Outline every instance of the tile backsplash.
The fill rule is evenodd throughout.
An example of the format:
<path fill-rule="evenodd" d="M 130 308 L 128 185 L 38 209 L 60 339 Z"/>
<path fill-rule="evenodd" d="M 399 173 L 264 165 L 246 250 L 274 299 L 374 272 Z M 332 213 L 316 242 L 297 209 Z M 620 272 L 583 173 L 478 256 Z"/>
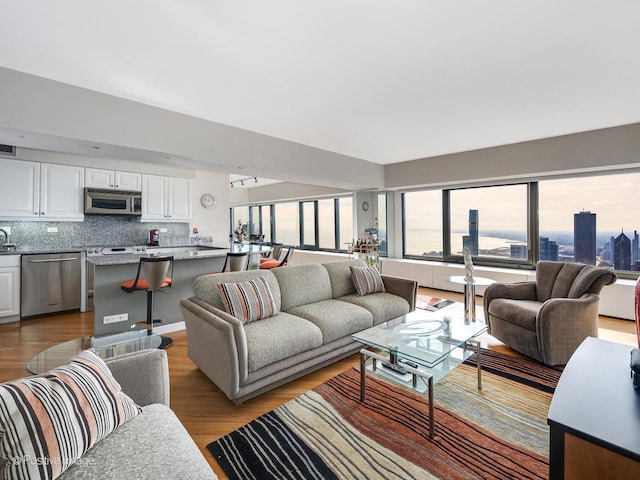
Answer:
<path fill-rule="evenodd" d="M 188 245 L 190 232 L 188 223 L 141 223 L 139 218 L 122 216 L 101 215 L 97 216 L 86 216 L 83 222 L 11 221 L 0 221 L 0 228 L 7 226 L 11 228 L 10 240 L 20 248 L 42 248 L 40 249 L 98 246 L 147 245 L 149 237 L 149 231 L 154 228 L 168 230 L 160 233 L 160 246 Z"/>

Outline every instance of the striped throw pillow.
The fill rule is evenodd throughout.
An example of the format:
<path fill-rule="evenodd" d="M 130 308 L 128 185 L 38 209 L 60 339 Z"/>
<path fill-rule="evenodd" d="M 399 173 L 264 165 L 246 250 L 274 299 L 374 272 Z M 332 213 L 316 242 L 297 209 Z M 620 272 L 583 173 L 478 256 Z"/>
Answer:
<path fill-rule="evenodd" d="M 221 283 L 217 284 L 226 312 L 245 323 L 273 316 L 279 313 L 267 283 L 263 276 L 250 281 L 235 283 Z"/>
<path fill-rule="evenodd" d="M 351 275 L 353 283 L 356 289 L 357 295 L 362 296 L 373 293 L 378 293 L 385 292 L 384 285 L 380 274 L 376 268 L 368 266 L 363 267 L 351 266 Z"/>
<path fill-rule="evenodd" d="M 52 370 L 42 376 L 17 380 L 0 385 L 0 478 L 25 479 L 56 479 L 94 445 L 102 440 L 119 426 L 138 415 L 141 409 L 125 394 L 102 359 L 94 351 L 86 350 L 75 357 L 66 365 Z"/>

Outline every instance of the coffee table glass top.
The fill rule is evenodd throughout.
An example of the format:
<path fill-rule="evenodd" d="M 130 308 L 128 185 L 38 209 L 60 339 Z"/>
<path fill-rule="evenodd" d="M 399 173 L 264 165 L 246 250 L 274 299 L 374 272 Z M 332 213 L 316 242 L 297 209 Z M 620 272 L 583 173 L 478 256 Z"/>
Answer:
<path fill-rule="evenodd" d="M 161 337 L 157 335 L 147 335 L 145 331 L 135 331 L 98 337 L 86 336 L 68 341 L 49 348 L 34 356 L 27 364 L 26 369 L 33 374 L 41 374 L 65 364 L 77 354 L 84 350 L 93 348 L 103 360 L 127 353 L 148 349 L 154 349 L 159 347 L 161 343 Z"/>
<path fill-rule="evenodd" d="M 357 333 L 352 336 L 354 340 L 387 353 L 397 353 L 398 358 L 410 361 L 428 368 L 433 368 L 441 364 L 446 360 L 451 360 L 452 354 L 456 349 L 461 349 L 456 357 L 459 363 L 472 353 L 465 349 L 466 342 L 485 332 L 488 326 L 482 321 L 478 321 L 465 324 L 460 304 L 453 305 L 434 312 L 423 310 L 416 310 L 405 315 Z M 444 320 L 445 316 L 451 320 L 448 324 Z"/>

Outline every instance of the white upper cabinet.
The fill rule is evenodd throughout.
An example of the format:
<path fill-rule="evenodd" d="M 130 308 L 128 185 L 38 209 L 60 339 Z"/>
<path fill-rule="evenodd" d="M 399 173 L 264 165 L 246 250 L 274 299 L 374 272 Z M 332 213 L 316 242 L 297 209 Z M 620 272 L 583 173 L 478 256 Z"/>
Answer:
<path fill-rule="evenodd" d="M 3 188 L 0 188 L 0 218 L 23 219 L 69 220 L 80 221 L 84 218 L 83 199 L 84 177 L 84 168 L 80 167 L 6 159 L 0 159 L 0 168 L 2 172 Z"/>
<path fill-rule="evenodd" d="M 142 175 L 138 173 L 89 168 L 85 168 L 85 187 L 90 188 L 115 189 L 134 191 L 141 191 Z"/>
<path fill-rule="evenodd" d="M 191 218 L 191 180 L 189 179 L 142 174 L 142 195 L 143 199 L 142 210 L 142 221 L 167 221 L 171 222 L 180 221 L 189 221 Z"/>
<path fill-rule="evenodd" d="M 2 173 L 3 185 L 0 189 L 0 218 L 11 217 L 20 217 L 33 218 L 39 216 L 40 174 L 40 163 L 7 159 L 0 159 L 0 170 Z"/>
<path fill-rule="evenodd" d="M 51 164 L 41 164 L 40 199 L 40 217 L 48 219 L 75 219 L 82 220 L 84 216 L 84 197 L 83 193 L 84 185 L 84 168 L 80 167 Z"/>

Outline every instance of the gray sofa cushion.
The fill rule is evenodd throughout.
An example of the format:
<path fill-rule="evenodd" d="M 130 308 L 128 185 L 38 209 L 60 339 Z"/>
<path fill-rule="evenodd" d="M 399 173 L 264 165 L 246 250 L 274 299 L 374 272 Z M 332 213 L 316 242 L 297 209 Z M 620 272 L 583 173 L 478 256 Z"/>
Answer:
<path fill-rule="evenodd" d="M 291 309 L 286 312 L 306 319 L 316 325 L 322 332 L 323 343 L 326 344 L 333 341 L 370 327 L 373 325 L 373 317 L 369 311 L 356 305 L 336 300 L 330 299 L 306 305 L 302 305 Z"/>
<path fill-rule="evenodd" d="M 275 316 L 249 323 L 244 326 L 248 356 L 248 372 L 252 372 L 283 359 L 320 346 L 323 342 L 323 335 L 318 327 L 312 323 L 304 319 L 288 313 L 282 312 Z"/>
<path fill-rule="evenodd" d="M 220 295 L 217 285 L 219 283 L 232 283 L 249 281 L 259 277 L 265 278 L 277 308 L 281 311 L 281 297 L 280 288 L 278 282 L 273 274 L 270 270 L 252 270 L 248 271 L 230 272 L 203 275 L 197 278 L 194 282 L 194 296 L 206 302 L 215 307 L 224 311 L 225 307 Z"/>
<path fill-rule="evenodd" d="M 543 303 L 532 300 L 519 300 L 498 298 L 491 301 L 489 308 L 489 314 L 509 323 L 514 324 L 532 331 L 536 331 L 536 317 Z"/>
<path fill-rule="evenodd" d="M 275 268 L 271 270 L 280 285 L 281 299 L 281 311 L 288 311 L 292 308 L 302 305 L 306 305 L 320 301 L 331 299 L 331 285 L 328 273 L 320 264 L 305 264 L 300 265 Z"/>
<path fill-rule="evenodd" d="M 373 315 L 373 326 L 409 313 L 410 309 L 409 303 L 404 298 L 388 293 L 376 293 L 363 296 L 355 294 L 340 297 L 338 300 L 354 304 L 366 309 Z"/>
<path fill-rule="evenodd" d="M 336 299 L 348 295 L 355 294 L 356 290 L 352 280 L 350 266 L 356 266 L 361 267 L 366 266 L 364 261 L 356 259 L 350 259 L 352 260 L 321 264 L 327 271 L 330 279 L 332 291 L 332 298 Z"/>
<path fill-rule="evenodd" d="M 143 407 L 142 413 L 116 430 L 91 449 L 77 462 L 59 477 L 60 480 L 80 479 L 87 480 L 122 479 L 127 478 L 146 479 L 172 478 L 179 479 L 213 479 L 217 477 L 182 424 L 169 408 L 159 403 Z"/>

